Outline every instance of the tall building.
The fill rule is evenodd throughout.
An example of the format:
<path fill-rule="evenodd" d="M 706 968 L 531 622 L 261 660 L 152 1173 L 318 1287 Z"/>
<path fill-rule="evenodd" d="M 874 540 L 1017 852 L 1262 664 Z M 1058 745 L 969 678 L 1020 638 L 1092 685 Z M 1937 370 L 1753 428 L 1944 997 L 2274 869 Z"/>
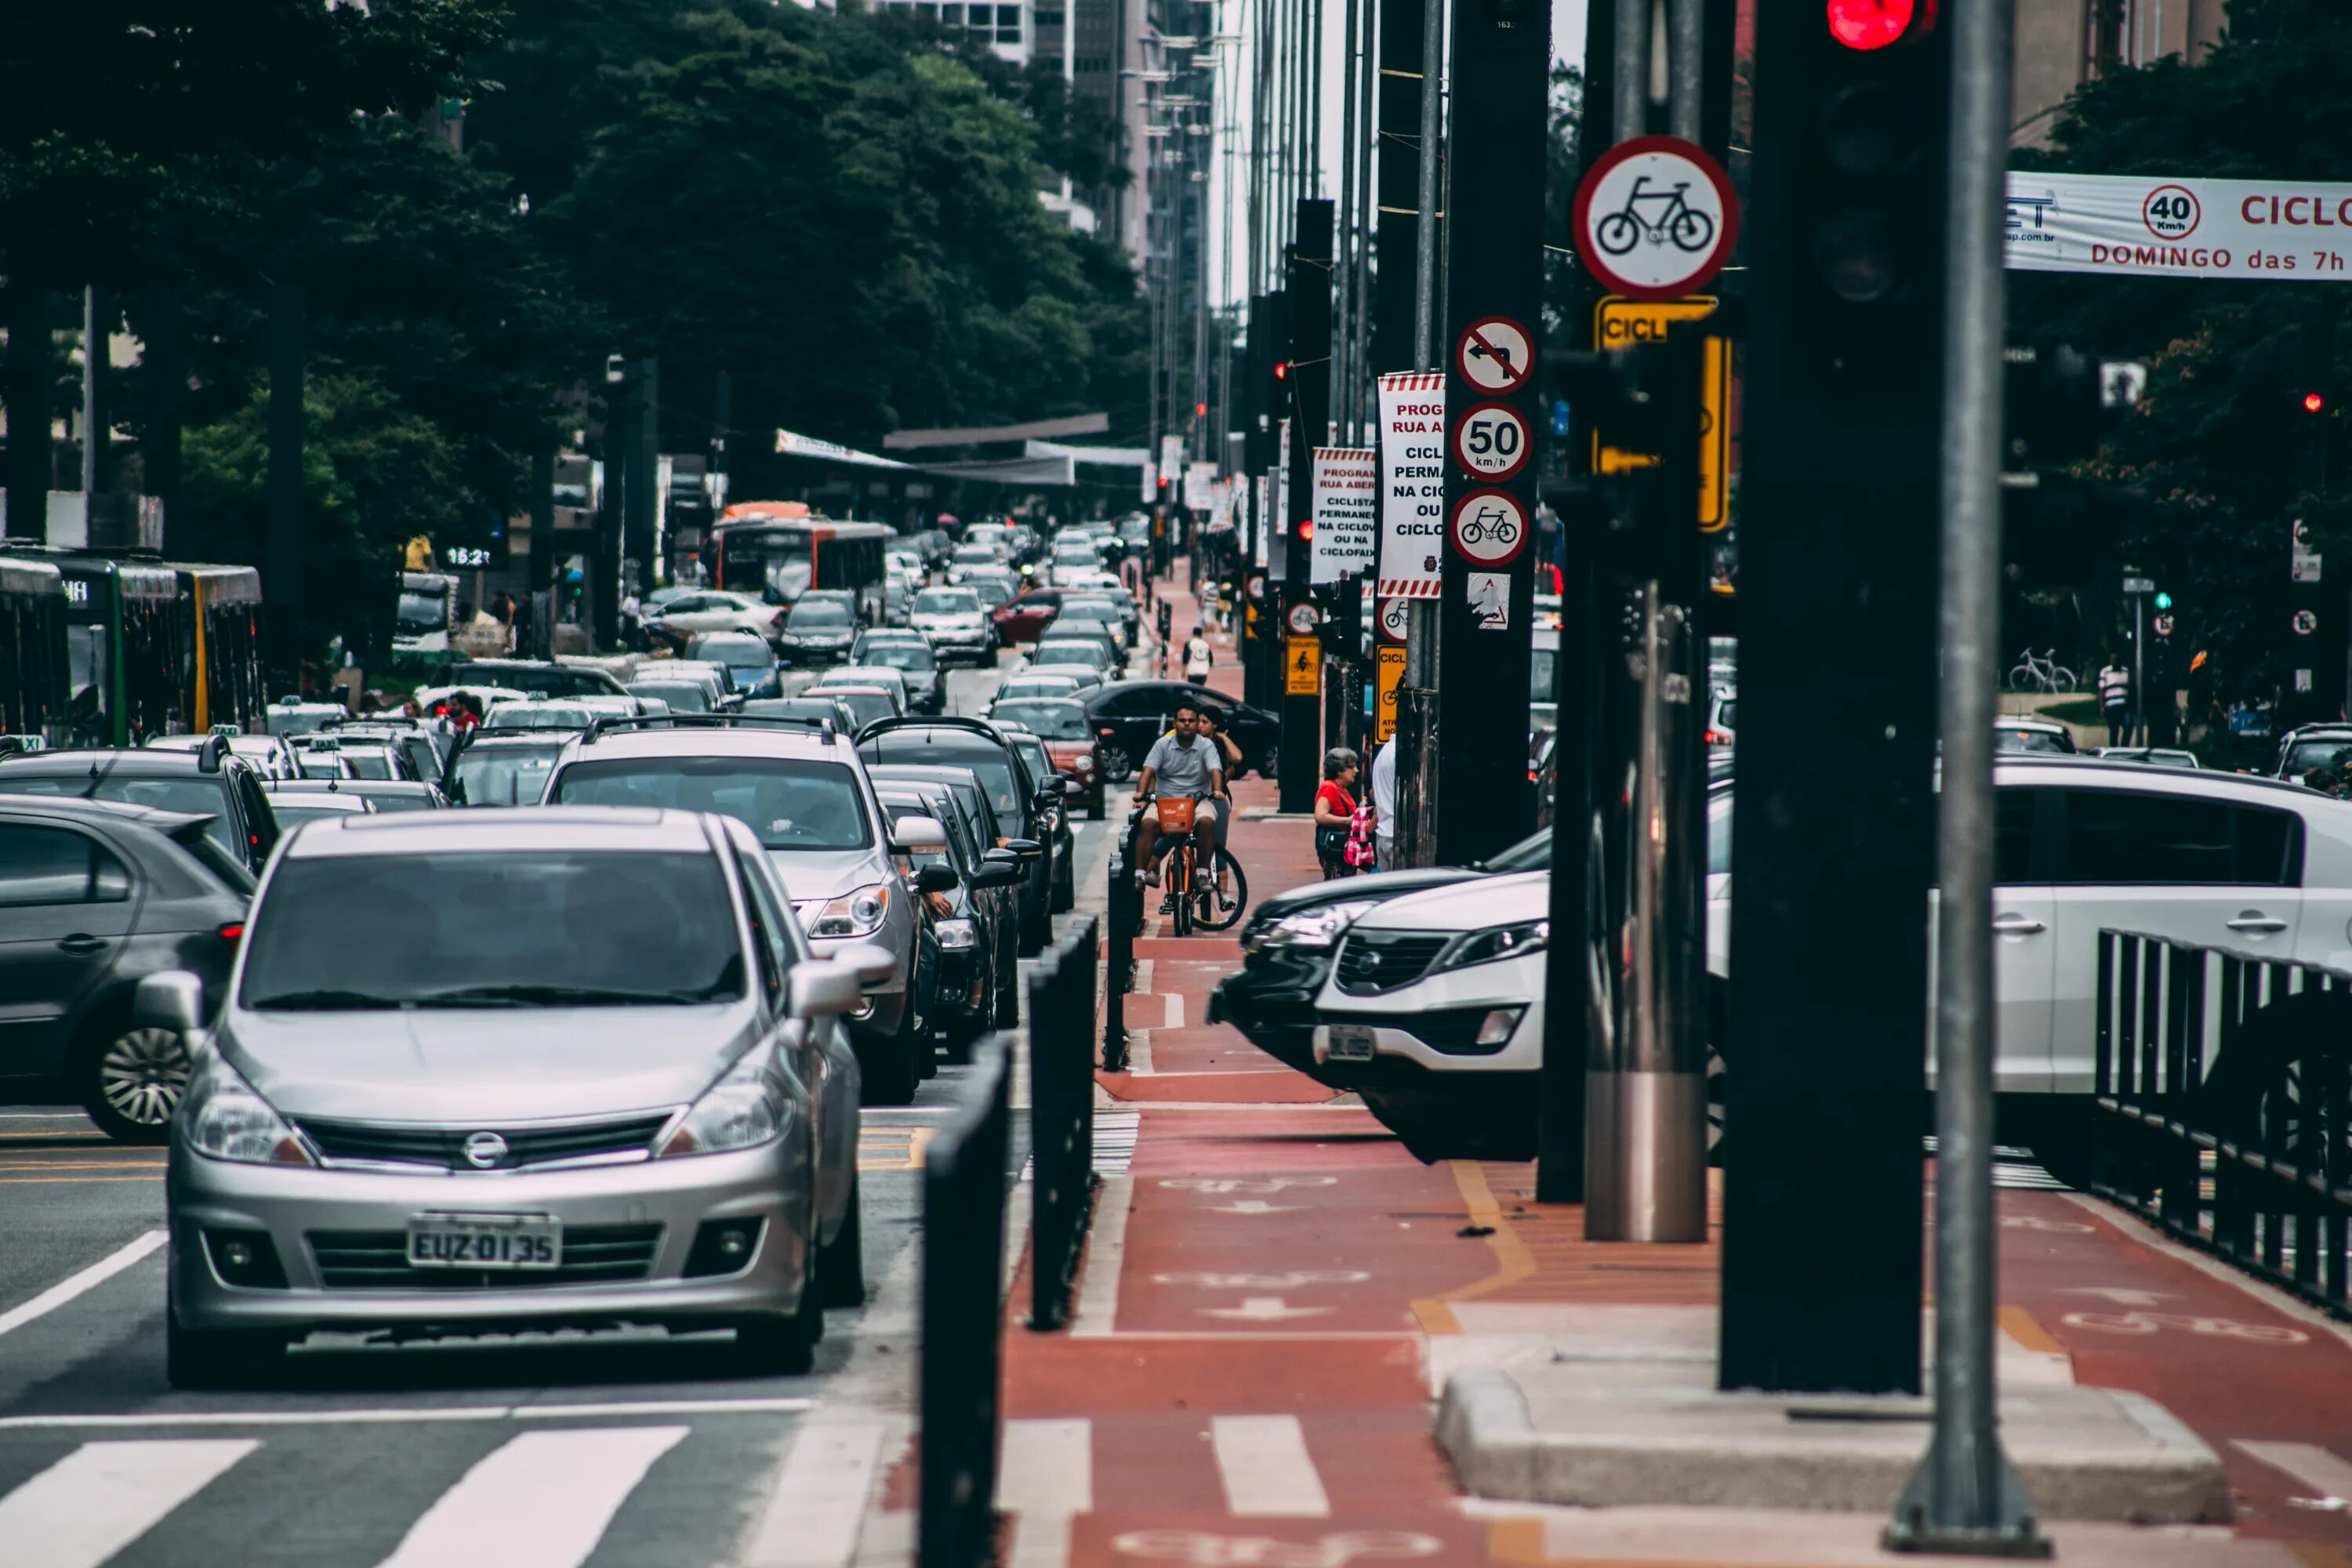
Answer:
<path fill-rule="evenodd" d="M 2179 55 L 2189 64 L 2197 65 L 2218 41 L 2224 25 L 2224 0 L 2017 0 L 2015 10 L 2015 55 L 2011 142 L 2015 145 L 2043 145 L 2065 98 L 2078 86 L 2108 70 L 2150 65 L 2168 55 Z"/>

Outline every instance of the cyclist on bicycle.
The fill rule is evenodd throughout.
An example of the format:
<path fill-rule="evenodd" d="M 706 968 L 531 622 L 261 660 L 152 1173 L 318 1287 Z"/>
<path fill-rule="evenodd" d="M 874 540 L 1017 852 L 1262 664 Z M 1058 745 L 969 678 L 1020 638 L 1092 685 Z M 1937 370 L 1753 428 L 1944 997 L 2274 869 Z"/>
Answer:
<path fill-rule="evenodd" d="M 1215 797 L 1225 783 L 1221 752 L 1215 745 L 1200 739 L 1198 707 L 1190 701 L 1180 701 L 1175 710 L 1173 731 L 1156 742 L 1145 758 L 1134 798 L 1139 808 L 1156 797 L 1189 799 L 1194 803 L 1194 825 L 1199 843 L 1214 844 L 1217 812 Z M 1134 859 L 1148 883 L 1157 886 L 1160 830 L 1156 815 L 1147 813 L 1139 824 Z"/>

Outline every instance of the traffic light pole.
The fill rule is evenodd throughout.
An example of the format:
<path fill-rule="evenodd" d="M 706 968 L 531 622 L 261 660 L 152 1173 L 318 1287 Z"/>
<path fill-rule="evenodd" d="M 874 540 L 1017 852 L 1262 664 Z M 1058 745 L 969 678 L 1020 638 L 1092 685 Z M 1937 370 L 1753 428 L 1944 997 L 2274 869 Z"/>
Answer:
<path fill-rule="evenodd" d="M 1995 651 L 2000 616 L 2003 169 L 2010 124 L 2011 0 L 1986 0 L 1951 8 L 1950 195 L 1943 395 L 1941 771 L 1937 843 L 1937 1128 L 1935 1432 L 1929 1450 L 1898 1502 L 1885 1542 L 1892 1550 L 2032 1557 L 2051 1555 L 2031 1502 L 2001 1447 L 1996 1414 L 1992 912 L 1995 805 L 1992 783 Z"/>
<path fill-rule="evenodd" d="M 1327 434 L 1330 386 L 1331 279 L 1334 226 L 1333 203 L 1309 198 L 1297 203 L 1297 237 L 1290 258 L 1291 348 L 1285 384 L 1289 389 L 1286 413 L 1291 421 L 1287 512 L 1282 522 L 1286 539 L 1280 611 L 1312 602 L 1309 590 L 1313 451 Z M 1308 812 L 1318 786 L 1322 719 L 1318 689 L 1293 692 L 1291 668 L 1297 662 L 1286 624 L 1271 628 L 1284 646 L 1279 802 L 1284 813 Z"/>

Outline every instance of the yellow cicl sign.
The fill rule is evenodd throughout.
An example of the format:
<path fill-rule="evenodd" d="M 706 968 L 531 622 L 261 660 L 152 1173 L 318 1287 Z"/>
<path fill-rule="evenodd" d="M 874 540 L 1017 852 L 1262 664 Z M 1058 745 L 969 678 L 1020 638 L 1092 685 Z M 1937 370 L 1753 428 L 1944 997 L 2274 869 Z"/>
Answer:
<path fill-rule="evenodd" d="M 1397 717 L 1397 691 L 1402 683 L 1406 663 L 1406 650 L 1403 647 L 1381 646 L 1376 648 L 1377 667 L 1377 699 L 1374 716 L 1374 746 L 1385 744 L 1394 732 Z"/>
<path fill-rule="evenodd" d="M 1286 640 L 1286 694 L 1313 696 L 1318 692 L 1320 654 L 1319 638 L 1293 637 Z"/>
<path fill-rule="evenodd" d="M 1731 356 L 1727 340 L 1713 336 L 1705 339 L 1697 521 L 1700 532 L 1717 532 L 1727 526 L 1728 420 Z M 1714 313 L 1719 302 L 1715 296 L 1700 296 L 1660 301 L 1638 301 L 1610 295 L 1596 305 L 1594 342 L 1602 353 L 1664 341 L 1672 323 L 1703 319 Z M 1607 447 L 1596 429 L 1592 438 L 1592 472 L 1604 478 L 1653 467 L 1661 460 L 1657 455 Z"/>

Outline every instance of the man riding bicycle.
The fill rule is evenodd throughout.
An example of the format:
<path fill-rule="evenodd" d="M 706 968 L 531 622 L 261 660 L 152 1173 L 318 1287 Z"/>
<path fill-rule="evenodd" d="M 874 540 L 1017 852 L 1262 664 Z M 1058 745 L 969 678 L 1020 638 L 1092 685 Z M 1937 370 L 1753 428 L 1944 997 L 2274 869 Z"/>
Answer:
<path fill-rule="evenodd" d="M 1153 798 L 1191 800 L 1193 804 L 1193 826 L 1199 843 L 1214 845 L 1218 809 L 1215 797 L 1224 785 L 1223 755 L 1214 744 L 1200 738 L 1200 710 L 1191 702 L 1180 701 L 1174 711 L 1174 731 L 1155 742 L 1144 761 L 1134 799 L 1139 807 Z M 1156 814 L 1146 814 L 1138 827 L 1134 859 L 1148 883 L 1157 885 L 1160 832 Z"/>

